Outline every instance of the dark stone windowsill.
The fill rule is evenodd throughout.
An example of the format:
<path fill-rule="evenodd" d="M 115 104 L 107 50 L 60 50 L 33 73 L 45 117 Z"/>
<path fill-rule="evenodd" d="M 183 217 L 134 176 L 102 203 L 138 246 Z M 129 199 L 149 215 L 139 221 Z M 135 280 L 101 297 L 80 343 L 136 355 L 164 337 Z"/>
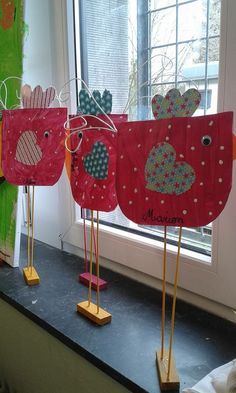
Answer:
<path fill-rule="evenodd" d="M 22 235 L 21 258 L 21 268 L 13 269 L 5 265 L 0 269 L 0 297 L 86 359 L 133 392 L 143 392 L 156 393 L 160 391 L 155 359 L 155 353 L 159 348 L 160 340 L 161 296 L 160 292 L 106 269 L 101 268 L 101 277 L 108 281 L 108 289 L 101 292 L 101 307 L 112 313 L 112 323 L 101 327 L 97 326 L 76 312 L 77 303 L 86 299 L 88 294 L 87 288 L 78 282 L 78 274 L 83 271 L 83 262 L 73 255 L 54 248 L 40 242 L 35 242 L 35 267 L 41 279 L 40 285 L 29 287 L 25 284 L 21 269 L 26 265 L 26 238 Z M 226 363 L 236 357 L 236 328 L 234 324 L 178 300 L 177 304 L 174 343 L 174 353 L 181 382 L 181 388 L 190 387 L 214 368 Z M 167 302 L 168 328 L 171 303 L 169 298 Z M 93 291 L 94 302 L 96 297 Z"/>

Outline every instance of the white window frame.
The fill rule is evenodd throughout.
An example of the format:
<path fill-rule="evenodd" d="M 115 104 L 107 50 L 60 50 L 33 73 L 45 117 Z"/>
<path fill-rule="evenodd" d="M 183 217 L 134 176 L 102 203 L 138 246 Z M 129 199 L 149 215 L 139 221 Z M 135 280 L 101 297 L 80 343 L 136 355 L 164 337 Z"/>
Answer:
<path fill-rule="evenodd" d="M 179 287 L 224 305 L 230 309 L 235 307 L 236 301 L 235 279 L 236 275 L 236 175 L 234 163 L 233 182 L 233 188 L 226 207 L 218 219 L 214 222 L 213 227 L 212 258 L 181 248 L 181 266 L 179 278 Z M 158 279 L 162 278 L 162 259 L 163 243 L 101 225 L 100 230 L 100 256 L 117 264 L 118 271 L 120 264 L 128 268 L 127 275 L 133 270 Z M 236 67 L 236 57 L 235 40 L 236 30 L 235 26 L 236 6 L 235 0 L 222 0 L 221 21 L 221 43 L 220 66 L 218 111 L 225 111 L 232 110 L 236 113 L 236 80 L 234 75 Z M 69 186 L 67 179 L 59 185 L 63 203 L 62 219 L 65 221 L 63 227 L 69 228 L 62 236 L 64 244 L 69 244 L 77 248 L 83 249 L 83 224 L 81 219 L 76 222 L 75 205 L 70 193 L 64 189 Z M 167 281 L 172 284 L 175 267 L 176 247 L 168 245 L 167 276 Z M 71 23 L 71 16 L 73 0 L 69 0 L 67 10 L 68 17 L 69 51 L 69 65 L 74 64 L 74 56 L 71 42 L 73 42 Z"/>

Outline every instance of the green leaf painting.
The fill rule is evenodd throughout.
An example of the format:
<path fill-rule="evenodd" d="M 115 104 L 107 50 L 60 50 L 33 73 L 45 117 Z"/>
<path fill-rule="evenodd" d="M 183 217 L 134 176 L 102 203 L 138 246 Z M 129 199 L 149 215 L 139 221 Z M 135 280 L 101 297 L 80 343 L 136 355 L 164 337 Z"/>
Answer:
<path fill-rule="evenodd" d="M 17 97 L 19 94 L 21 84 L 19 79 L 6 79 L 10 77 L 17 77 L 21 79 L 23 67 L 23 36 L 24 32 L 23 11 L 23 0 L 0 0 L 0 81 L 6 80 L 7 92 L 7 98 L 3 87 L 0 92 L 1 98 L 8 109 L 12 108 L 19 104 Z M 16 209 L 18 192 L 16 187 L 1 179 L 0 186 L 0 258 L 13 265 L 15 238 L 16 218 Z"/>

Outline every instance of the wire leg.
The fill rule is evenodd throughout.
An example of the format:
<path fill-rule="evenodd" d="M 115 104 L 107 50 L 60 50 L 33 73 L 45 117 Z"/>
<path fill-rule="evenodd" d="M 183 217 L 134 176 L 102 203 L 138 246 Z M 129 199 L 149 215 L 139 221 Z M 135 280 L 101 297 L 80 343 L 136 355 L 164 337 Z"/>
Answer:
<path fill-rule="evenodd" d="M 31 274 L 32 274 L 33 263 L 34 253 L 34 217 L 35 195 L 35 188 L 33 185 L 32 199 L 32 203 L 31 218 L 32 228 L 31 245 L 31 256 L 30 260 Z"/>
<path fill-rule="evenodd" d="M 174 284 L 174 291 L 172 307 L 171 326 L 170 336 L 169 347 L 168 366 L 167 375 L 167 381 L 169 381 L 170 377 L 171 362 L 172 354 L 172 347 L 174 330 L 175 318 L 176 301 L 177 291 L 178 275 L 179 271 L 180 251 L 181 245 L 182 227 L 180 227 L 179 232 L 178 249 L 176 261 L 176 266 Z"/>

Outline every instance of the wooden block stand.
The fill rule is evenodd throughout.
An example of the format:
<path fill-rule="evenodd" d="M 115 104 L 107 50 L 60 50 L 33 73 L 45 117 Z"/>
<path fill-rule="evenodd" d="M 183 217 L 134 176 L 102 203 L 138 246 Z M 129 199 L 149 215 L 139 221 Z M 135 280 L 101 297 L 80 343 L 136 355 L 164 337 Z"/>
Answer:
<path fill-rule="evenodd" d="M 89 306 L 88 305 L 88 300 L 82 302 L 77 304 L 77 312 L 81 313 L 82 314 L 94 322 L 99 325 L 103 325 L 111 322 L 111 318 L 112 318 L 111 314 L 101 308 L 99 308 L 99 314 L 97 311 L 97 305 L 91 302 Z"/>
<path fill-rule="evenodd" d="M 36 271 L 34 267 L 27 267 L 23 268 L 23 275 L 26 282 L 29 286 L 31 286 L 36 285 L 40 283 L 40 279 L 39 276 Z"/>
<path fill-rule="evenodd" d="M 90 277 L 90 273 L 89 272 L 85 272 L 79 275 L 79 281 L 87 286 L 89 286 Z M 107 281 L 104 280 L 100 278 L 98 280 L 99 289 L 102 290 L 107 288 Z M 91 281 L 91 285 L 92 289 L 96 290 L 97 288 L 97 278 L 96 276 L 92 274 Z"/>
<path fill-rule="evenodd" d="M 166 390 L 179 390 L 180 386 L 180 382 L 175 365 L 174 359 L 172 354 L 171 362 L 169 379 L 167 379 L 168 361 L 169 352 L 168 354 L 167 350 L 164 354 L 163 359 L 161 359 L 161 353 L 159 352 L 156 353 L 156 358 L 158 371 L 159 375 L 160 383 L 161 390 L 165 391 Z"/>

